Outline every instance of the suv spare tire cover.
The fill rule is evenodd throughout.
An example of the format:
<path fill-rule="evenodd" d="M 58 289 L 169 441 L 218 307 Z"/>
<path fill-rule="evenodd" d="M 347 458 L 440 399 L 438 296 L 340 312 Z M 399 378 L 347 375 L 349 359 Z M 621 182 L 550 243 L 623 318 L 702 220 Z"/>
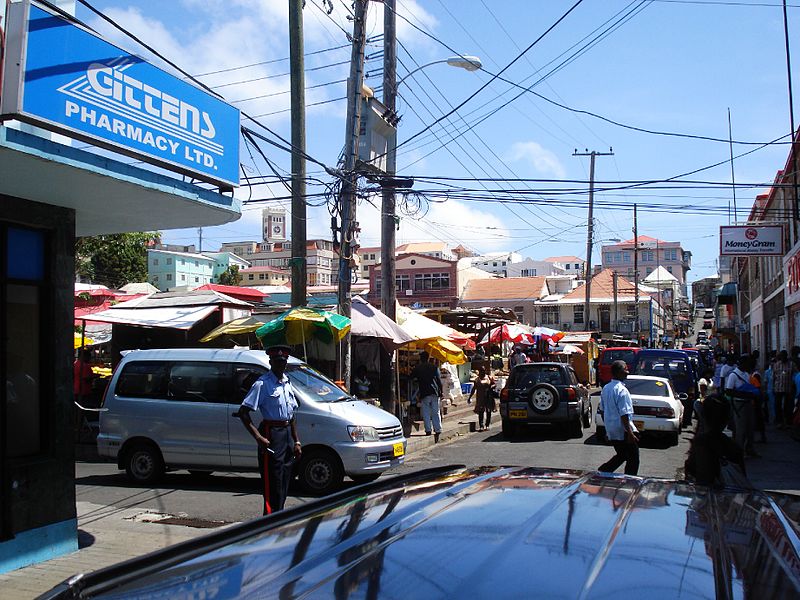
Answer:
<path fill-rule="evenodd" d="M 558 405 L 559 399 L 559 393 L 555 386 L 548 383 L 537 383 L 531 390 L 529 394 L 529 402 L 532 409 L 539 414 L 548 414 L 554 411 Z"/>

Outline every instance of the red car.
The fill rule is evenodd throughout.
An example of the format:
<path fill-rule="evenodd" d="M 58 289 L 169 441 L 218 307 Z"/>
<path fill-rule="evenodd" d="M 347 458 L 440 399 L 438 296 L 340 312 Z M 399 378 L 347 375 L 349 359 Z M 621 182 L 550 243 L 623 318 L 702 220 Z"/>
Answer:
<path fill-rule="evenodd" d="M 611 380 L 611 366 L 614 361 L 619 360 L 624 360 L 632 373 L 636 358 L 636 354 L 640 351 L 640 347 L 610 347 L 601 351 L 599 362 L 598 383 L 601 387 Z"/>

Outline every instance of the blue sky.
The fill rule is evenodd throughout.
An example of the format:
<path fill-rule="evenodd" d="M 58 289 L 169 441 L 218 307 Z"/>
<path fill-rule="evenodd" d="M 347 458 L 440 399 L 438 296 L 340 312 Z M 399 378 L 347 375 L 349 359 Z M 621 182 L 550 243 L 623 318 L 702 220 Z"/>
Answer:
<path fill-rule="evenodd" d="M 622 181 L 662 180 L 729 159 L 728 143 L 637 132 L 555 106 L 527 93 L 455 140 L 451 137 L 516 94 L 515 88 L 496 79 L 454 115 L 408 143 L 402 143 L 456 106 L 492 78 L 486 71 L 470 72 L 436 64 L 407 80 L 399 89 L 399 174 L 421 177 L 575 180 L 579 183 L 459 182 L 479 192 L 448 199 L 433 195 L 403 212 L 398 241 L 442 240 L 484 252 L 508 250 L 538 259 L 553 255 L 585 255 L 589 159 L 572 156 L 575 150 L 614 151 L 613 156 L 597 157 L 596 238 L 593 261 L 598 264 L 601 240 L 632 237 L 632 204 L 639 202 L 639 233 L 681 243 L 694 254 L 690 281 L 716 273 L 719 225 L 729 223 L 725 209 L 734 198 L 730 183 L 732 171 L 728 162 L 688 178 L 702 183 L 658 189 L 605 190 Z M 715 2 L 700 0 L 586 0 L 502 75 L 526 86 L 548 74 L 533 90 L 558 103 L 643 129 L 728 139 L 728 108 L 735 140 L 765 143 L 790 133 L 781 0 Z M 225 71 L 200 78 L 239 107 L 260 119 L 288 139 L 289 112 L 288 76 L 288 23 L 287 0 L 174 0 L 170 2 L 95 0 L 93 5 L 193 74 Z M 570 8 L 575 0 L 398 0 L 399 77 L 417 65 L 451 56 L 449 48 L 480 57 L 487 72 L 498 73 Z M 333 12 L 326 16 L 322 0 L 307 0 L 304 12 L 306 53 L 307 84 L 307 103 L 326 102 L 307 109 L 307 150 L 325 165 L 335 166 L 344 141 L 345 95 L 345 80 L 349 50 L 346 37 L 342 29 L 352 32 L 347 2 L 333 0 Z M 785 164 L 788 146 L 775 144 L 734 160 L 736 183 L 755 185 L 736 190 L 737 208 L 747 209 Z M 204 250 L 214 250 L 224 241 L 260 239 L 260 208 L 288 202 L 246 203 L 241 221 L 203 230 Z M 359 206 L 363 246 L 379 245 L 379 214 L 367 201 Z M 329 237 L 330 218 L 325 206 L 309 208 L 308 236 Z M 244 201 L 286 196 L 286 189 L 277 184 L 236 191 Z M 516 204 L 520 194 L 503 194 L 504 202 L 485 202 L 483 188 L 524 190 L 540 204 Z M 268 166 L 242 146 L 242 161 L 251 176 L 270 174 Z M 370 3 L 368 21 L 372 37 L 382 31 L 382 4 Z M 290 155 L 264 144 L 266 156 L 282 171 L 289 170 Z M 197 243 L 196 230 L 165 231 L 167 243 Z M 121 38 L 79 5 L 77 15 L 110 38 Z M 790 28 L 794 41 L 800 39 L 800 4 L 789 4 Z M 381 85 L 381 58 L 367 61 L 368 85 Z M 613 22 L 615 28 L 551 74 L 571 54 Z M 792 46 L 796 90 L 800 45 Z M 308 174 L 329 181 L 316 165 L 308 164 Z M 148 53 L 126 39 L 122 45 L 147 57 Z M 736 144 L 735 156 L 757 146 Z M 368 48 L 367 55 L 380 53 L 380 41 Z M 667 205 L 660 212 L 647 209 L 648 204 Z M 418 182 L 416 188 L 430 190 L 430 183 Z M 574 194 L 554 193 L 567 186 Z"/>

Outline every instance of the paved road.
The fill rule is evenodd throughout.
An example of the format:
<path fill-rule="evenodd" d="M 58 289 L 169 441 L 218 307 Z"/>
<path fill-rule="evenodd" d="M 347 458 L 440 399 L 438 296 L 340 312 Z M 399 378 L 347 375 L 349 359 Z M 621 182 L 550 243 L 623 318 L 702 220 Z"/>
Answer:
<path fill-rule="evenodd" d="M 138 508 L 205 521 L 235 522 L 250 519 L 260 514 L 259 478 L 251 474 L 217 473 L 201 480 L 183 471 L 167 474 L 157 488 L 139 487 L 128 482 L 123 472 L 117 470 L 115 464 L 79 462 L 76 466 L 76 500 L 109 507 L 110 511 Z M 409 456 L 405 465 L 390 473 L 403 473 L 427 467 L 454 464 L 465 464 L 469 466 L 496 465 L 526 465 L 557 468 L 594 469 L 613 454 L 613 448 L 596 443 L 593 428 L 585 431 L 583 439 L 567 439 L 551 428 L 530 428 L 528 432 L 514 441 L 504 439 L 496 422 L 490 431 L 470 434 L 454 442 L 434 446 Z M 688 448 L 689 435 L 684 434 L 678 446 L 671 447 L 642 441 L 640 475 L 673 478 L 682 465 Z M 295 490 L 286 505 L 293 506 L 308 500 Z"/>

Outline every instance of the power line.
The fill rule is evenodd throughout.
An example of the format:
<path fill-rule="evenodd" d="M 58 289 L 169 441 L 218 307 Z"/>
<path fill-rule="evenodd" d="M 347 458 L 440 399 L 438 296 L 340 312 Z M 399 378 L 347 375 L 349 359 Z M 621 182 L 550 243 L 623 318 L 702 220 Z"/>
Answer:
<path fill-rule="evenodd" d="M 258 66 L 263 66 L 288 61 L 290 57 L 284 57 L 275 59 L 242 65 L 203 73 L 195 74 L 194 77 L 202 77 L 230 72 Z M 327 48 L 320 50 L 305 53 L 304 56 L 308 57 L 341 49 L 349 47 L 349 44 L 343 44 L 343 45 Z"/>
<path fill-rule="evenodd" d="M 584 1 L 582 0 L 577 0 L 570 8 L 539 36 L 520 53 L 497 74 L 479 88 L 447 113 L 428 126 L 424 129 L 419 131 L 397 146 L 398 148 L 411 142 L 433 126 L 455 113 L 485 89 L 498 77 L 512 66 L 536 45 L 554 29 L 574 10 Z"/>

